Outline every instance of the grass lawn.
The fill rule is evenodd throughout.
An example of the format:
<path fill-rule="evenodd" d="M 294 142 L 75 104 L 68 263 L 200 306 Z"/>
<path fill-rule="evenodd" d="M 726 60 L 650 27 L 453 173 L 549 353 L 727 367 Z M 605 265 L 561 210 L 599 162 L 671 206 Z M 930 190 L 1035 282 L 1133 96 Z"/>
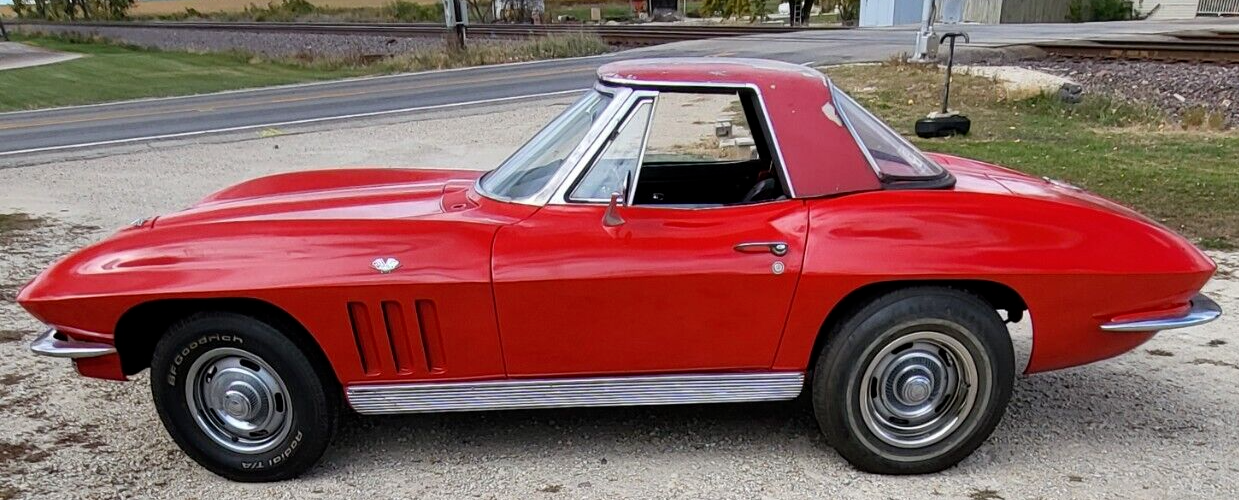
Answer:
<path fill-rule="evenodd" d="M 972 118 L 972 133 L 965 137 L 912 141 L 923 149 L 974 158 L 1010 167 L 1030 174 L 1064 180 L 1134 208 L 1189 237 L 1205 248 L 1232 249 L 1239 244 L 1239 132 L 1185 130 L 1151 108 L 1117 102 L 1105 96 L 1086 94 L 1084 102 L 1074 105 L 1062 103 L 1052 96 L 1013 96 L 988 79 L 955 75 L 952 85 L 952 107 Z M 825 71 L 834 81 L 903 134 L 913 138 L 912 123 L 939 105 L 942 73 L 938 69 L 889 62 L 882 65 L 829 68 Z"/>
<path fill-rule="evenodd" d="M 185 52 L 155 51 L 104 43 L 82 43 L 61 39 L 14 35 L 15 40 L 54 50 L 83 53 L 85 57 L 65 62 L 42 66 L 0 71 L 0 111 L 7 111 L 102 102 L 137 98 L 182 95 L 355 76 L 364 72 L 354 69 L 325 70 L 278 63 L 251 61 L 250 57 L 240 54 L 197 54 Z"/>
<path fill-rule="evenodd" d="M 174 96 L 375 74 L 382 74 L 600 54 L 610 49 L 599 38 L 585 35 L 571 34 L 539 38 L 508 44 L 475 44 L 463 52 L 450 52 L 441 48 L 417 50 L 376 61 L 364 61 L 354 58 L 326 58 L 311 60 L 270 61 L 239 53 L 214 53 L 204 54 L 174 51 L 160 51 L 110 43 L 105 40 L 15 35 L 15 39 L 33 45 L 61 51 L 84 53 L 85 57 L 56 64 L 0 71 L 0 112 L 103 102 L 148 97 Z"/>

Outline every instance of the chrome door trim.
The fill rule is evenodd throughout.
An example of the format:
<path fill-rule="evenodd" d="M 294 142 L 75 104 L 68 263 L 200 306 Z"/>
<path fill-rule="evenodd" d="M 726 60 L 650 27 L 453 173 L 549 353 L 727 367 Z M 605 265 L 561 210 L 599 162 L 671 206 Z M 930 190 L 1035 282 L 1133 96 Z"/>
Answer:
<path fill-rule="evenodd" d="M 367 415 L 517 409 L 717 403 L 790 400 L 796 398 L 804 387 L 804 372 L 756 372 L 752 373 L 707 373 L 689 374 L 509 380 L 458 382 L 423 382 L 371 385 L 351 385 L 346 388 L 346 400 L 356 412 Z"/>
<path fill-rule="evenodd" d="M 764 96 L 760 87 L 751 83 L 690 82 L 665 81 L 653 80 L 634 80 L 612 75 L 601 75 L 598 81 L 608 84 L 630 87 L 635 89 L 648 88 L 661 89 L 659 88 L 676 89 L 741 89 L 753 91 L 757 99 L 757 106 L 761 111 L 766 130 L 770 135 L 770 145 L 777 159 L 787 185 L 787 196 L 792 199 L 796 198 L 795 187 L 782 153 L 777 132 L 768 112 Z M 824 74 L 820 75 L 825 78 Z"/>

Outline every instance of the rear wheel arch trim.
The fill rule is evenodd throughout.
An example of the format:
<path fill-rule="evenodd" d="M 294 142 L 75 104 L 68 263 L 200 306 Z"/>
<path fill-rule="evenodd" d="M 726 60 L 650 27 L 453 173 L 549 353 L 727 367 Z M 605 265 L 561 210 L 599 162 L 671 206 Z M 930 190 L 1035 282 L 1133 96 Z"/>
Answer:
<path fill-rule="evenodd" d="M 278 330 L 292 336 L 302 346 L 313 345 L 313 351 L 307 353 L 315 363 L 322 363 L 322 369 L 331 374 L 337 385 L 340 380 L 321 345 L 305 325 L 285 309 L 265 300 L 246 297 L 221 297 L 217 298 L 161 299 L 142 302 L 128 309 L 117 322 L 114 332 L 114 341 L 125 375 L 132 375 L 150 367 L 155 345 L 173 325 L 198 313 L 221 312 L 241 314 L 266 323 Z"/>

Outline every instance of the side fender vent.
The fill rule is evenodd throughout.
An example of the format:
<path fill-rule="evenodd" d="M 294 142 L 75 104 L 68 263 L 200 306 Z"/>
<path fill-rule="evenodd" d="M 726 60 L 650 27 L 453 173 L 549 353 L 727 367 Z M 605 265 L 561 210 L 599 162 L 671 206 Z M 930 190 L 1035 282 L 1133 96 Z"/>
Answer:
<path fill-rule="evenodd" d="M 379 302 L 376 308 L 365 302 L 348 302 L 348 314 L 362 370 L 367 376 L 439 373 L 446 369 L 439 322 L 434 302 L 429 300 L 416 300 L 407 305 L 398 301 L 385 300 Z"/>

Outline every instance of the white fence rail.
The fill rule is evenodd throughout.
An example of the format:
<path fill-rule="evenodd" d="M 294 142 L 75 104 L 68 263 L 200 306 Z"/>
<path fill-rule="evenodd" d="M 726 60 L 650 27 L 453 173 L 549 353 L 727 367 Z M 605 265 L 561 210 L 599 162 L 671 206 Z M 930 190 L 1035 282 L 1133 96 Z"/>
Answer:
<path fill-rule="evenodd" d="M 1239 15 L 1239 0 L 1200 0 L 1198 5 L 1197 12 L 1198 15 Z"/>

